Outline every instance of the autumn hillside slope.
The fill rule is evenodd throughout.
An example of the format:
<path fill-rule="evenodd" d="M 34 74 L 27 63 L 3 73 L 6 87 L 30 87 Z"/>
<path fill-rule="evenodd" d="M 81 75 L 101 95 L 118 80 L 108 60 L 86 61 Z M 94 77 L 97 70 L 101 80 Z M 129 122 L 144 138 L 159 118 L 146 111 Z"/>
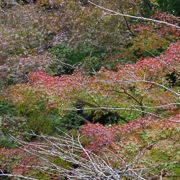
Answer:
<path fill-rule="evenodd" d="M 54 180 L 92 180 L 120 180 L 180 180 L 180 37 L 180 5 L 178 0 L 168 1 L 152 0 L 92 1 L 34 0 L 0 0 L 0 134 L 0 179 L 15 180 L 23 179 Z"/>

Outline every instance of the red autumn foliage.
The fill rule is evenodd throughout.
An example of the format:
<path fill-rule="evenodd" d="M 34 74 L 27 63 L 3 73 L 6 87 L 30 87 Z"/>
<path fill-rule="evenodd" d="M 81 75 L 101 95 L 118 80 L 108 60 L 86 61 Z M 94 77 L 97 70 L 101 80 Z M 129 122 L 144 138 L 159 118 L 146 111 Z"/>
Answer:
<path fill-rule="evenodd" d="M 7 170 L 5 169 L 11 170 L 11 174 L 18 175 L 16 174 L 21 175 L 25 174 L 29 172 L 31 168 L 31 166 L 38 166 L 40 162 L 38 158 L 39 157 L 33 156 L 31 154 L 24 151 L 23 148 L 28 150 L 28 152 L 31 148 L 35 148 L 34 147 L 33 145 L 37 144 L 35 143 L 31 143 L 31 144 L 24 146 L 23 146 L 20 148 L 9 149 L 5 148 L 0 148 L 0 161 L 3 162 L 4 165 L 0 166 L 2 170 Z"/>
<path fill-rule="evenodd" d="M 39 71 L 34 72 L 30 72 L 29 77 L 29 83 L 34 87 L 38 86 L 43 89 L 50 93 L 53 92 L 58 95 L 62 98 L 64 93 L 69 91 L 70 92 L 74 89 L 82 89 L 86 87 L 91 88 L 96 82 L 100 80 L 116 82 L 122 80 L 143 80 L 161 82 L 161 77 L 166 75 L 174 71 L 179 70 L 180 64 L 180 40 L 178 42 L 171 44 L 164 54 L 154 58 L 150 58 L 140 59 L 134 64 L 120 65 L 117 72 L 108 70 L 103 67 L 101 69 L 98 73 L 98 76 L 89 78 L 84 76 L 80 73 L 75 73 L 71 75 L 63 75 L 59 77 L 54 77 L 50 76 L 43 72 Z"/>
<path fill-rule="evenodd" d="M 133 132 L 142 132 L 147 129 L 154 129 L 158 131 L 166 130 L 170 128 L 176 128 L 177 126 L 176 122 L 171 122 L 171 120 L 176 120 L 180 118 L 180 114 L 176 114 L 178 115 L 173 116 L 168 120 L 162 120 L 156 119 L 152 116 L 149 116 L 145 118 L 139 118 L 135 120 L 128 123 L 122 125 L 118 125 L 107 127 L 104 126 L 98 123 L 94 124 L 90 123 L 88 123 L 82 126 L 81 130 L 81 134 L 84 135 L 89 138 L 89 144 L 86 144 L 86 148 L 93 151 L 97 152 L 102 150 L 102 151 L 107 148 L 112 148 L 116 141 L 125 141 L 123 140 L 127 134 L 132 134 L 133 136 Z"/>
<path fill-rule="evenodd" d="M 152 25 L 147 25 L 137 24 L 133 26 L 132 29 L 133 30 L 136 32 L 140 33 L 145 32 L 154 32 L 158 34 L 158 35 L 162 37 L 169 38 L 168 36 L 171 36 L 172 40 L 174 38 L 178 38 L 180 35 L 180 30 L 178 28 L 170 27 L 172 26 L 167 26 L 164 24 L 159 24 L 159 26 L 156 26 L 156 24 Z M 176 17 L 171 14 L 164 12 L 159 11 L 150 18 L 155 19 L 170 23 L 176 25 L 178 25 L 179 21 L 179 17 Z"/>
<path fill-rule="evenodd" d="M 87 78 L 80 73 L 76 73 L 72 75 L 63 75 L 60 77 L 57 76 L 55 77 L 50 76 L 45 73 L 41 71 L 38 71 L 34 72 L 30 72 L 29 77 L 29 82 L 32 86 L 36 88 L 36 86 L 37 86 L 43 89 L 48 93 L 53 93 L 63 99 L 64 97 L 65 99 L 65 92 L 67 93 L 72 91 L 72 90 L 76 88 L 81 89 L 82 86 L 83 88 L 83 84 Z"/>
<path fill-rule="evenodd" d="M 150 58 L 140 59 L 134 64 L 129 64 L 122 66 L 124 65 L 119 66 L 118 70 L 117 72 L 109 71 L 102 67 L 100 71 L 99 70 L 99 74 L 103 73 L 104 75 L 108 74 L 109 79 L 116 80 L 121 80 L 127 78 L 128 80 L 133 79 L 137 79 L 139 80 L 145 77 L 147 78 L 144 80 L 157 80 L 157 77 L 161 75 L 162 76 L 174 71 L 180 67 L 180 41 L 177 42 L 172 44 L 171 44 L 164 54 L 154 58 Z"/>

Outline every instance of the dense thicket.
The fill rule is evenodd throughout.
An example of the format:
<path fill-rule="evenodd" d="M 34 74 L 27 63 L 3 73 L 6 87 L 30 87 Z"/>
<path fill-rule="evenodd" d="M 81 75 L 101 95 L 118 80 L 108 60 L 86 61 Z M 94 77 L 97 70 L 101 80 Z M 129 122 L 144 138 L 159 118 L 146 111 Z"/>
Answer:
<path fill-rule="evenodd" d="M 179 148 L 180 98 L 179 90 L 180 84 L 180 50 L 179 5 L 178 1 L 144 0 L 99 1 L 47 0 L 6 0 L 0 0 L 0 140 L 0 178 L 9 177 L 16 179 L 25 177 L 43 180 L 60 179 L 126 179 L 170 179 L 180 177 L 179 165 L 180 157 L 178 152 Z"/>

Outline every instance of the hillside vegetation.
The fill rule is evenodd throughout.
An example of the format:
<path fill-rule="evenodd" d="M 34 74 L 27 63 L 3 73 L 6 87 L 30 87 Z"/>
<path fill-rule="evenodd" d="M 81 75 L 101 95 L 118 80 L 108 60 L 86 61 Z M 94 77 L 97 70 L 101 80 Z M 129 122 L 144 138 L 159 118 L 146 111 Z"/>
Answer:
<path fill-rule="evenodd" d="M 23 179 L 40 180 L 173 180 L 180 179 L 180 37 L 180 3 L 176 0 L 108 0 L 104 1 L 68 0 L 0 0 L 0 179 L 15 180 Z"/>

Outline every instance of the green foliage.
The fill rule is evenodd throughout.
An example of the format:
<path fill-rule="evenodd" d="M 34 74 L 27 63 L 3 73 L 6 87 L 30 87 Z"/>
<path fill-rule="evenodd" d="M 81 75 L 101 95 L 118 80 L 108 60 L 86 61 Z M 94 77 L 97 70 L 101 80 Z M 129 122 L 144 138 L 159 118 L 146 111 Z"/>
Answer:
<path fill-rule="evenodd" d="M 83 117 L 81 117 L 81 116 L 77 114 L 78 113 L 74 111 L 70 111 L 68 112 L 61 118 L 59 118 L 59 123 L 58 121 L 57 128 L 61 131 L 57 132 L 60 133 L 60 134 L 65 131 L 69 130 L 74 129 L 74 130 L 79 129 L 79 128 L 82 123 L 86 123 L 84 122 L 83 121 Z"/>
<path fill-rule="evenodd" d="M 39 170 L 39 172 L 33 170 L 33 169 L 30 172 L 28 172 L 28 175 L 32 176 L 33 175 L 34 178 L 36 178 L 36 179 L 50 180 L 50 176 L 47 174 L 44 173 L 44 171 Z M 52 175 L 53 178 L 53 175 L 55 176 L 54 174 Z M 31 174 L 33 174 L 31 175 Z"/>
<path fill-rule="evenodd" d="M 50 158 L 50 162 L 51 162 L 57 165 L 58 166 L 59 166 L 66 169 L 70 169 L 71 168 L 73 164 L 63 160 L 57 157 L 52 157 Z"/>
<path fill-rule="evenodd" d="M 142 9 L 143 10 L 142 13 L 144 15 L 147 17 L 151 16 L 153 12 L 152 9 L 152 5 L 156 7 L 156 5 L 157 3 L 151 0 L 143 0 L 142 2 L 141 0 L 140 6 Z"/>
<path fill-rule="evenodd" d="M 155 10 L 159 10 L 163 12 L 166 12 L 172 14 L 176 16 L 179 16 L 180 14 L 180 9 L 179 11 L 180 7 L 179 2 L 178 0 L 144 0 L 140 3 L 140 7 L 141 7 L 143 11 L 142 12 L 143 15 L 148 16 L 150 16 L 155 13 L 154 12 Z"/>
<path fill-rule="evenodd" d="M 103 60 L 107 55 L 107 53 L 103 50 L 96 48 L 87 44 L 83 44 L 78 46 L 79 47 L 68 46 L 65 44 L 60 44 L 55 46 L 50 49 L 49 50 L 51 54 L 54 58 L 51 62 L 50 66 L 49 67 L 52 71 L 54 75 L 67 74 L 72 74 L 72 73 L 75 69 L 80 68 L 87 72 L 98 71 L 102 65 L 103 64 Z"/>
<path fill-rule="evenodd" d="M 52 108 L 52 109 L 47 108 L 45 103 L 44 100 L 43 100 L 37 96 L 36 96 L 34 92 L 31 92 L 27 94 L 26 101 L 23 102 L 18 104 L 18 106 L 16 106 L 16 110 L 23 116 L 27 118 L 27 122 L 26 127 L 27 131 L 31 130 L 36 133 L 39 134 L 51 134 L 55 132 L 56 131 L 55 128 L 57 124 L 58 118 L 57 120 L 58 114 L 58 113 L 56 109 Z"/>
<path fill-rule="evenodd" d="M 3 98 L 0 101 L 0 140 L 1 138 L 0 144 L 0 148 L 13 148 L 17 147 L 17 143 L 16 143 L 8 136 L 11 135 L 15 137 L 16 137 L 21 134 L 19 133 L 22 132 L 23 132 L 22 126 L 23 126 L 21 119 L 16 117 L 17 113 L 16 114 L 15 108 L 11 103 L 7 101 Z"/>
<path fill-rule="evenodd" d="M 85 1 L 37 0 L 35 4 L 30 0 L 24 0 L 10 1 L 0 0 L 0 91 L 4 91 L 7 87 L 11 85 L 0 99 L 0 163 L 6 171 L 15 174 L 23 174 L 40 179 L 56 179 L 61 178 L 61 174 L 48 168 L 44 171 L 34 170 L 25 166 L 39 166 L 49 165 L 41 159 L 37 162 L 37 156 L 32 161 L 32 157 L 19 149 L 17 143 L 13 142 L 9 135 L 29 141 L 33 141 L 32 146 L 38 144 L 39 139 L 34 136 L 28 137 L 22 133 L 33 132 L 39 135 L 44 134 L 51 135 L 75 132 L 75 134 L 81 129 L 81 133 L 84 137 L 81 140 L 86 149 L 102 155 L 106 152 L 106 158 L 102 157 L 115 168 L 119 168 L 122 164 L 120 159 L 124 158 L 129 168 L 133 163 L 136 173 L 141 168 L 141 174 L 146 178 L 155 178 L 162 173 L 165 178 L 179 176 L 180 172 L 178 168 L 179 158 L 179 124 L 171 122 L 179 120 L 179 63 L 180 41 L 176 42 L 179 38 L 179 30 L 165 25 L 148 22 L 137 24 L 136 20 L 119 16 L 102 10 Z M 138 16 L 140 15 L 175 24 L 179 24 L 179 18 L 172 15 L 180 15 L 178 0 L 143 0 L 99 1 L 93 0 L 94 3 L 117 12 Z M 47 154 L 43 158 L 47 158 L 58 167 L 68 169 L 81 168 L 65 161 L 58 157 Z M 106 148 L 110 149 L 113 153 L 109 154 Z M 84 156 L 78 151 L 77 155 Z M 65 149 L 69 148 L 66 143 Z"/>
<path fill-rule="evenodd" d="M 176 16 L 180 16 L 180 4 L 178 0 L 157 0 L 159 6 L 159 10 L 160 9 L 162 10 L 160 11 L 167 12 Z"/>
<path fill-rule="evenodd" d="M 158 156 L 157 163 L 158 163 L 162 161 L 165 162 L 169 161 L 168 160 L 168 152 L 165 152 L 164 149 L 159 148 L 157 149 L 153 149 L 151 152 L 151 157 L 153 158 L 157 158 Z"/>
<path fill-rule="evenodd" d="M 6 148 L 10 149 L 17 148 L 19 146 L 18 143 L 14 142 L 12 139 L 7 137 L 7 136 L 3 138 L 4 137 L 0 136 L 1 138 L 0 144 L 0 148 Z"/>
<path fill-rule="evenodd" d="M 5 115 L 15 115 L 15 107 L 8 101 L 3 98 L 1 99 L 0 100 L 0 116 Z"/>
<path fill-rule="evenodd" d="M 164 38 L 160 36 L 156 33 L 148 32 L 148 30 L 143 32 L 142 32 L 135 37 L 128 41 L 123 49 L 121 49 L 121 57 L 126 60 L 124 61 L 126 62 L 131 61 L 129 62 L 134 62 L 138 59 L 142 57 L 142 58 L 149 57 L 155 57 L 159 55 L 164 51 L 167 49 L 169 42 Z"/>

